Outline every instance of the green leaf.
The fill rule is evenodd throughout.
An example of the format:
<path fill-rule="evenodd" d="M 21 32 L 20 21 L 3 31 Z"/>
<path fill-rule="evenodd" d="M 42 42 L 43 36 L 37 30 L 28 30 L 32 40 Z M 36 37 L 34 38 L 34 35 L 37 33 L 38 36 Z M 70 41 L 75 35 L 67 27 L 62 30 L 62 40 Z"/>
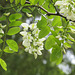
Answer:
<path fill-rule="evenodd" d="M 27 0 L 21 0 L 21 5 L 24 5 L 26 1 Z"/>
<path fill-rule="evenodd" d="M 10 0 L 10 4 L 11 3 L 15 0 Z"/>
<path fill-rule="evenodd" d="M 65 42 L 64 45 L 64 46 L 66 49 L 71 48 L 71 45 L 69 43 Z"/>
<path fill-rule="evenodd" d="M 6 40 L 6 42 L 11 49 L 16 52 L 18 52 L 18 47 L 17 43 L 13 40 Z"/>
<path fill-rule="evenodd" d="M 17 5 L 20 1 L 21 0 L 15 0 L 15 4 Z"/>
<path fill-rule="evenodd" d="M 4 52 L 9 53 L 14 53 L 14 52 L 11 48 L 7 47 L 5 47 Z"/>
<path fill-rule="evenodd" d="M 19 31 L 20 33 L 20 28 L 18 27 L 14 27 L 9 29 L 7 34 L 9 35 L 13 35 L 18 33 Z"/>
<path fill-rule="evenodd" d="M 2 21 L 6 20 L 6 17 L 5 16 L 1 16 L 0 19 L 0 21 Z"/>
<path fill-rule="evenodd" d="M 30 13 L 32 12 L 28 9 L 24 8 L 21 10 L 26 13 Z"/>
<path fill-rule="evenodd" d="M 51 48 L 55 45 L 55 39 L 53 35 L 50 35 L 47 39 L 45 43 L 45 47 L 47 50 Z"/>
<path fill-rule="evenodd" d="M 50 30 L 50 27 L 46 26 L 47 27 L 42 28 L 40 32 L 39 33 L 39 38 L 42 38 L 49 34 Z"/>
<path fill-rule="evenodd" d="M 0 57 L 0 64 L 5 71 L 7 71 L 7 66 L 6 62 L 2 59 Z"/>
<path fill-rule="evenodd" d="M 9 26 L 10 27 L 15 26 L 19 26 L 23 23 L 20 21 L 14 21 L 10 23 Z"/>
<path fill-rule="evenodd" d="M 51 57 L 50 55 L 50 60 L 51 62 L 55 62 L 57 65 L 60 64 L 63 58 L 63 55 L 60 47 L 56 45 L 55 46 L 52 50 Z"/>
<path fill-rule="evenodd" d="M 39 0 L 39 5 L 42 5 L 43 4 L 45 0 Z M 35 0 L 35 1 L 36 1 L 37 0 Z"/>
<path fill-rule="evenodd" d="M 52 26 L 61 26 L 62 25 L 61 18 L 60 16 L 55 16 L 52 22 Z"/>
<path fill-rule="evenodd" d="M 15 19 L 18 19 L 22 17 L 22 15 L 18 13 L 14 14 L 11 14 L 9 17 L 9 21 L 12 22 L 17 20 Z"/>
<path fill-rule="evenodd" d="M 0 38 L 0 44 L 3 42 L 2 38 L 1 40 Z"/>
<path fill-rule="evenodd" d="M 34 4 L 35 0 L 28 0 L 33 4 Z"/>
<path fill-rule="evenodd" d="M 42 16 L 42 18 L 39 22 L 38 20 L 37 26 L 40 30 L 41 29 L 47 25 L 47 19 L 46 18 Z"/>

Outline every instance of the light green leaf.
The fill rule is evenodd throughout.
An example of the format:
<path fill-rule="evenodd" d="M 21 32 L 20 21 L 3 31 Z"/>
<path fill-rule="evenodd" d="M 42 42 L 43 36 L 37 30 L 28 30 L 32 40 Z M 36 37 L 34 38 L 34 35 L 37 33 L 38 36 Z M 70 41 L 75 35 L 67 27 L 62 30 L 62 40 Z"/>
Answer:
<path fill-rule="evenodd" d="M 60 64 L 63 58 L 63 55 L 61 49 L 58 45 L 54 45 L 56 46 L 52 49 L 51 57 L 50 55 L 50 60 L 51 62 L 55 62 L 57 65 Z"/>
<path fill-rule="evenodd" d="M 14 51 L 10 48 L 7 46 L 6 48 L 5 46 L 4 52 L 9 53 L 14 53 Z"/>
<path fill-rule="evenodd" d="M 21 0 L 21 5 L 24 5 L 26 1 L 27 0 Z"/>
<path fill-rule="evenodd" d="M 39 33 L 39 38 L 42 38 L 49 34 L 50 30 L 50 27 L 46 26 L 47 27 L 42 28 L 40 32 Z"/>
<path fill-rule="evenodd" d="M 65 42 L 64 45 L 64 46 L 66 49 L 71 48 L 71 45 L 69 43 Z"/>
<path fill-rule="evenodd" d="M 50 35 L 47 39 L 45 43 L 45 47 L 47 50 L 51 48 L 55 45 L 55 39 L 53 35 Z"/>
<path fill-rule="evenodd" d="M 35 0 L 28 0 L 33 4 L 34 4 Z"/>
<path fill-rule="evenodd" d="M 0 19 L 0 21 L 2 21 L 6 20 L 6 17 L 5 16 L 1 16 Z"/>
<path fill-rule="evenodd" d="M 6 42 L 11 49 L 16 52 L 18 52 L 18 47 L 17 43 L 13 40 L 6 40 Z"/>
<path fill-rule="evenodd" d="M 19 26 L 23 23 L 20 21 L 14 21 L 10 23 L 9 26 L 10 27 L 15 26 Z"/>
<path fill-rule="evenodd" d="M 20 28 L 18 27 L 14 27 L 9 29 L 7 34 L 9 35 L 13 35 L 18 33 L 19 31 L 20 33 Z"/>
<path fill-rule="evenodd" d="M 42 16 L 42 18 L 39 22 L 38 20 L 37 26 L 40 30 L 41 29 L 46 26 L 47 26 L 47 19 L 46 18 Z"/>
<path fill-rule="evenodd" d="M 29 17 L 33 17 L 33 15 L 28 13 L 25 14 Z"/>
<path fill-rule="evenodd" d="M 17 20 L 15 19 L 18 19 L 22 17 L 22 15 L 18 13 L 14 14 L 11 14 L 9 17 L 9 21 L 12 22 Z"/>
<path fill-rule="evenodd" d="M 0 64 L 5 71 L 7 71 L 7 66 L 6 62 L 2 59 L 0 57 Z"/>
<path fill-rule="evenodd" d="M 0 44 L 3 42 L 2 38 L 1 40 L 0 38 Z"/>
<path fill-rule="evenodd" d="M 10 0 L 10 4 L 11 3 L 15 0 Z"/>

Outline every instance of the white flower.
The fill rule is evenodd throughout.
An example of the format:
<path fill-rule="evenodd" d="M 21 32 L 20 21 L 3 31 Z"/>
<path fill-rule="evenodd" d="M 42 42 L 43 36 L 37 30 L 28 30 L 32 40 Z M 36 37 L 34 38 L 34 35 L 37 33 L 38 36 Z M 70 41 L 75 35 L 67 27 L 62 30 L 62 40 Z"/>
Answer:
<path fill-rule="evenodd" d="M 37 57 L 37 53 L 34 53 L 35 60 Z"/>
<path fill-rule="evenodd" d="M 0 27 L 0 38 L 3 36 L 1 35 L 5 33 L 4 32 Z"/>
<path fill-rule="evenodd" d="M 37 28 L 31 33 L 34 34 L 34 35 L 37 39 L 40 31 L 40 30 Z"/>
<path fill-rule="evenodd" d="M 22 44 L 26 47 L 29 47 L 30 46 L 30 42 L 26 39 L 25 39 Z"/>
<path fill-rule="evenodd" d="M 29 26 L 31 30 L 36 29 L 34 28 L 38 28 L 37 27 L 36 23 L 32 23 L 34 24 L 30 24 Z"/>
<path fill-rule="evenodd" d="M 42 52 L 39 50 L 37 50 L 37 53 L 38 55 L 42 55 Z"/>
<path fill-rule="evenodd" d="M 42 55 L 42 54 L 41 50 L 45 49 L 43 48 L 43 44 L 44 46 L 43 41 L 45 41 L 45 38 L 39 39 L 38 37 L 40 30 L 38 29 L 36 24 L 35 23 L 33 24 L 27 25 L 29 24 L 24 23 L 20 24 L 22 25 L 24 29 L 22 29 L 24 30 L 19 33 L 24 37 L 22 37 L 23 39 L 22 45 L 25 47 L 25 51 L 31 53 L 29 54 L 34 54 L 35 60 L 37 57 L 37 55 Z M 28 32 L 28 28 L 30 28 L 29 30 Z"/>
<path fill-rule="evenodd" d="M 22 23 L 21 26 L 25 29 L 23 30 L 28 30 L 28 26 L 30 26 L 26 23 Z"/>
<path fill-rule="evenodd" d="M 68 18 L 66 19 L 70 19 L 74 21 L 75 19 L 74 15 L 75 17 L 75 9 L 74 5 L 75 7 L 75 2 L 71 0 L 63 0 L 61 1 L 56 1 L 55 6 L 58 5 L 60 10 L 59 13 L 64 15 L 64 16 Z"/>
<path fill-rule="evenodd" d="M 27 34 L 27 32 L 25 31 L 23 31 L 19 33 L 23 36 L 26 36 Z"/>

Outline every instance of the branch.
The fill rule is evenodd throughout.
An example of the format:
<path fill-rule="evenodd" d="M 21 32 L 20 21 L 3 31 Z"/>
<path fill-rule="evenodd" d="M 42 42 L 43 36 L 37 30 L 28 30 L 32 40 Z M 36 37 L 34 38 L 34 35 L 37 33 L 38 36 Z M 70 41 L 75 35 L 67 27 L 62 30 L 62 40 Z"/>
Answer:
<path fill-rule="evenodd" d="M 70 19 L 71 20 L 68 19 L 64 16 L 59 13 L 60 12 L 55 13 L 51 13 L 46 10 L 46 9 L 41 6 L 37 5 L 27 5 L 23 6 L 23 8 L 26 7 L 24 8 L 29 7 L 35 7 L 39 8 L 45 12 L 46 12 L 48 16 L 53 15 L 55 15 L 60 16 L 64 18 L 68 21 L 69 21 L 75 22 L 75 21 L 73 21 Z M 2 7 L 4 11 L 5 10 L 10 9 L 18 6 L 16 4 L 16 6 L 4 8 L 5 7 Z M 25 4 L 30 4 L 30 2 L 26 1 Z"/>
<path fill-rule="evenodd" d="M 42 7 L 38 5 L 31 5 L 27 6 L 23 6 L 26 7 L 37 7 L 41 9 L 45 12 L 46 12 L 48 16 L 53 15 L 55 15 L 60 16 L 64 18 L 68 21 L 70 21 L 75 22 L 75 21 L 73 21 L 70 19 L 68 19 L 64 16 L 59 13 L 60 12 L 55 13 L 51 13 L 47 11 L 47 10 Z"/>

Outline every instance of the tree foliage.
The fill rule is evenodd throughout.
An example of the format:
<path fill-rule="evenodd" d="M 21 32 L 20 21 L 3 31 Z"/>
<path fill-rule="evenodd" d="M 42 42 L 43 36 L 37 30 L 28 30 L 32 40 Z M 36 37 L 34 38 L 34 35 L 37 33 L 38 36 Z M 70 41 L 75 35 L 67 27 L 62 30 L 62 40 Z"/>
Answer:
<path fill-rule="evenodd" d="M 13 53 L 18 52 L 19 48 L 18 42 L 16 40 L 8 38 L 20 33 L 23 37 L 23 43 L 21 40 L 23 47 L 21 48 L 24 48 L 26 52 L 29 52 L 30 54 L 34 54 L 35 58 L 37 58 L 37 55 L 42 55 L 42 54 L 41 50 L 45 49 L 47 50 L 52 49 L 50 56 L 50 61 L 56 63 L 57 65 L 61 63 L 63 58 L 63 54 L 67 51 L 65 50 L 72 47 L 71 46 L 75 41 L 71 34 L 75 34 L 75 4 L 75 0 L 60 0 L 62 1 L 54 0 L 28 0 L 30 1 L 24 0 L 4 0 L 10 4 L 7 6 L 2 6 L 4 5 L 0 4 L 0 12 L 4 11 L 2 12 L 4 13 L 0 14 L 0 46 L 1 44 L 0 53 L 0 64 L 5 71 L 7 71 L 7 66 L 4 60 L 2 59 L 3 53 Z M 38 9 L 37 11 L 41 16 L 41 20 L 38 20 L 36 24 L 35 22 L 37 21 L 32 21 L 34 22 L 28 25 L 27 23 L 23 22 L 23 18 L 24 17 L 25 13 L 28 18 L 31 17 L 35 18 L 35 15 L 32 13 L 36 10 L 34 9 Z M 24 28 L 22 32 L 20 32 L 21 30 L 21 25 Z M 47 40 L 43 40 L 44 37 Z"/>

